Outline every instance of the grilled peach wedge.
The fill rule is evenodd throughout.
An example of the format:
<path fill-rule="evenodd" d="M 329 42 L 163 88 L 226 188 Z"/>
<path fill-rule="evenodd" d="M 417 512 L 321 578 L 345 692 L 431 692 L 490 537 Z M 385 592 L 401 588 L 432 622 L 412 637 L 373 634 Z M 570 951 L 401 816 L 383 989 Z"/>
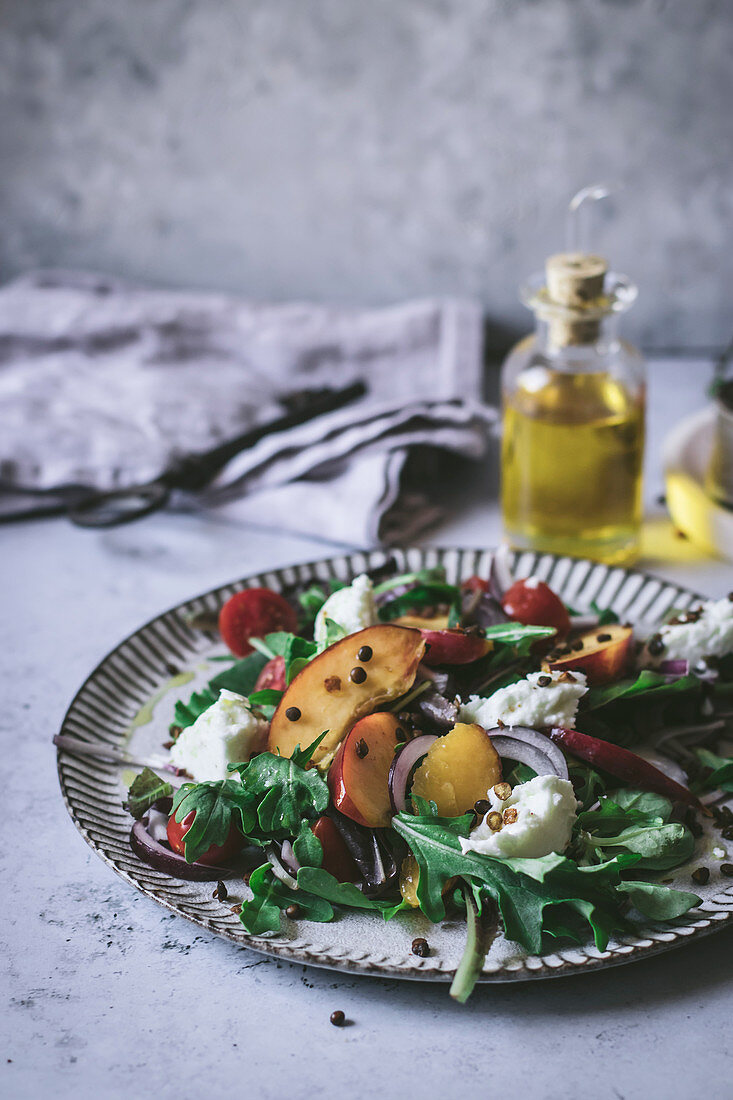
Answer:
<path fill-rule="evenodd" d="M 569 643 L 570 649 L 568 653 L 568 643 L 548 653 L 542 664 L 544 671 L 578 671 L 584 673 L 591 685 L 605 684 L 622 676 L 630 660 L 633 638 L 633 632 L 631 627 L 618 624 L 608 624 L 584 633 Z"/>
<path fill-rule="evenodd" d="M 287 688 L 273 717 L 268 738 L 268 751 L 290 757 L 296 747 L 307 748 L 325 731 L 326 735 L 314 753 L 312 761 L 321 771 L 325 771 L 346 734 L 359 719 L 378 710 L 385 704 L 407 692 L 413 685 L 419 664 L 426 650 L 426 644 L 419 631 L 389 624 L 383 624 L 367 628 L 336 642 L 304 667 Z"/>
<path fill-rule="evenodd" d="M 377 712 L 363 718 L 357 722 L 342 742 L 334 758 L 328 773 L 328 784 L 333 804 L 340 812 L 359 824 L 372 828 L 389 827 L 392 815 L 389 791 L 389 773 L 395 753 L 395 746 L 404 734 L 398 734 L 400 726 L 396 716 L 387 712 Z"/>

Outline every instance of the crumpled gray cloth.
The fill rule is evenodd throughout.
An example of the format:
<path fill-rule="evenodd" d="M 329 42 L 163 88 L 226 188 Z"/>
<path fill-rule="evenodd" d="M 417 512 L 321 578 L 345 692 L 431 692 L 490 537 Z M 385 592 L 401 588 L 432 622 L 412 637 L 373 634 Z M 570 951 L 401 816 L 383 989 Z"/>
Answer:
<path fill-rule="evenodd" d="M 62 271 L 39 271 L 0 287 L 0 477 L 7 482 L 45 488 L 69 480 L 107 489 L 155 478 L 176 456 L 204 450 L 282 412 L 282 397 L 302 388 L 341 387 L 362 378 L 369 391 L 359 402 L 266 439 L 231 461 L 204 493 L 177 497 L 178 507 L 212 507 L 235 520 L 355 545 L 405 541 L 436 518 L 427 477 L 404 484 L 405 463 L 412 449 L 429 447 L 477 458 L 483 454 L 497 412 L 481 404 L 481 313 L 476 303 L 462 300 L 430 300 L 371 310 L 303 304 L 259 304 L 225 295 L 155 290 L 100 276 Z"/>

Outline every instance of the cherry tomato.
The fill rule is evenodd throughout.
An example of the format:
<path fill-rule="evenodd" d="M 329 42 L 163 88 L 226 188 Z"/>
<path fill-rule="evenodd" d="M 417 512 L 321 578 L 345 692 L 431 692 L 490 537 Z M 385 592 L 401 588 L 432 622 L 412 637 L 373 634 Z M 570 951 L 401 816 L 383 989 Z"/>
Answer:
<path fill-rule="evenodd" d="M 488 581 L 476 575 L 473 575 L 463 582 L 462 587 L 465 590 L 484 593 L 489 591 L 490 586 Z"/>
<path fill-rule="evenodd" d="M 234 594 L 223 606 L 219 615 L 219 628 L 224 642 L 237 657 L 245 657 L 254 650 L 249 641 L 253 637 L 262 637 L 270 633 L 281 631 L 294 632 L 297 627 L 297 615 L 294 609 L 283 596 L 267 588 L 251 588 Z"/>
<path fill-rule="evenodd" d="M 254 691 L 259 691 L 268 689 L 273 690 L 284 691 L 286 687 L 285 676 L 285 662 L 283 656 L 276 656 L 267 662 L 263 667 L 256 681 Z"/>
<path fill-rule="evenodd" d="M 243 846 L 245 840 L 233 821 L 228 836 L 222 845 L 211 845 L 203 854 L 199 856 L 196 862 L 208 865 L 220 865 L 234 857 Z M 194 821 L 196 810 L 191 810 L 180 823 L 175 820 L 175 814 L 170 816 L 167 826 L 167 835 L 170 846 L 176 852 L 185 857 L 184 838 Z"/>
<path fill-rule="evenodd" d="M 323 860 L 322 867 L 331 874 L 340 882 L 356 882 L 360 880 L 359 870 L 345 843 L 343 838 L 331 819 L 326 816 L 320 816 L 312 826 L 312 831 L 321 843 L 323 850 Z"/>
<path fill-rule="evenodd" d="M 501 602 L 504 612 L 514 621 L 529 625 L 555 627 L 559 638 L 565 637 L 570 628 L 570 621 L 567 609 L 560 599 L 546 583 L 529 578 L 515 582 L 506 592 Z"/>

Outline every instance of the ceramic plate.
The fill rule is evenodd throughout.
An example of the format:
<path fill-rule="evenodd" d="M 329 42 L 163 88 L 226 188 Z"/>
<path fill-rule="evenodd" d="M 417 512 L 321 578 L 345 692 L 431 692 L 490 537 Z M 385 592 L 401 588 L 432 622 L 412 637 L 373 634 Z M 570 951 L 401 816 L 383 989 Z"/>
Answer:
<path fill-rule="evenodd" d="M 229 907 L 247 891 L 237 878 L 229 881 L 230 898 L 224 903 L 212 898 L 213 883 L 185 883 L 153 869 L 134 856 L 128 841 L 131 819 L 120 807 L 131 775 L 118 765 L 59 751 L 58 768 L 63 797 L 79 832 L 107 864 L 129 883 L 160 904 L 216 934 L 263 953 L 298 962 L 345 971 L 410 979 L 451 981 L 465 943 L 465 924 L 459 920 L 432 925 L 421 914 L 402 913 L 387 924 L 374 914 L 347 913 L 328 925 L 283 919 L 284 930 L 278 937 L 249 936 Z M 385 562 L 383 550 L 342 556 L 252 576 L 191 599 L 152 620 L 122 642 L 93 671 L 70 706 L 61 732 L 140 756 L 161 755 L 176 697 L 186 695 L 222 667 L 208 662 L 223 651 L 219 639 L 188 627 L 190 614 L 217 610 L 235 591 L 248 586 L 265 586 L 282 591 L 335 577 L 345 580 Z M 713 848 L 722 844 L 731 860 L 733 848 L 708 824 L 693 862 L 674 871 L 676 881 L 689 889 L 691 870 L 703 863 L 712 869 L 708 885 L 694 888 L 704 898 L 701 906 L 673 923 L 643 925 L 636 934 L 616 938 L 603 953 L 591 944 L 565 947 L 540 957 L 528 957 L 520 947 L 498 935 L 486 960 L 482 981 L 495 982 L 530 980 L 601 968 L 646 957 L 720 929 L 733 917 L 733 881 L 720 876 Z M 699 598 L 695 593 L 638 572 L 568 558 L 524 553 L 515 555 L 515 576 L 540 575 L 575 609 L 589 609 L 592 600 L 615 610 L 624 621 L 656 623 L 672 606 L 683 609 Z M 443 564 L 451 581 L 489 573 L 490 551 L 427 548 L 392 551 L 397 572 Z M 411 942 L 415 936 L 426 936 L 433 952 L 425 960 L 410 953 Z"/>

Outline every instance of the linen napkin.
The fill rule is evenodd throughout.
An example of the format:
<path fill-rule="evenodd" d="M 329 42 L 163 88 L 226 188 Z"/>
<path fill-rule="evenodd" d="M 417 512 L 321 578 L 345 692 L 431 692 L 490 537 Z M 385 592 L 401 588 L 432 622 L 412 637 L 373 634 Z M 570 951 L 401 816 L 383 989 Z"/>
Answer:
<path fill-rule="evenodd" d="M 40 270 L 0 288 L 0 479 L 14 484 L 46 488 L 70 480 L 109 489 L 155 478 L 176 456 L 204 450 L 278 414 L 288 393 L 305 388 L 341 387 L 361 378 L 369 389 L 364 399 L 283 433 L 271 434 L 233 460 L 202 494 L 177 494 L 173 503 L 177 508 L 211 508 L 235 520 L 354 545 L 407 541 L 438 517 L 426 465 L 422 478 L 419 457 L 447 451 L 477 459 L 484 453 L 496 411 L 481 404 L 481 312 L 475 303 L 463 300 L 424 300 L 381 309 L 357 309 L 305 304 L 258 304 L 228 295 L 156 290 L 97 275 Z"/>

